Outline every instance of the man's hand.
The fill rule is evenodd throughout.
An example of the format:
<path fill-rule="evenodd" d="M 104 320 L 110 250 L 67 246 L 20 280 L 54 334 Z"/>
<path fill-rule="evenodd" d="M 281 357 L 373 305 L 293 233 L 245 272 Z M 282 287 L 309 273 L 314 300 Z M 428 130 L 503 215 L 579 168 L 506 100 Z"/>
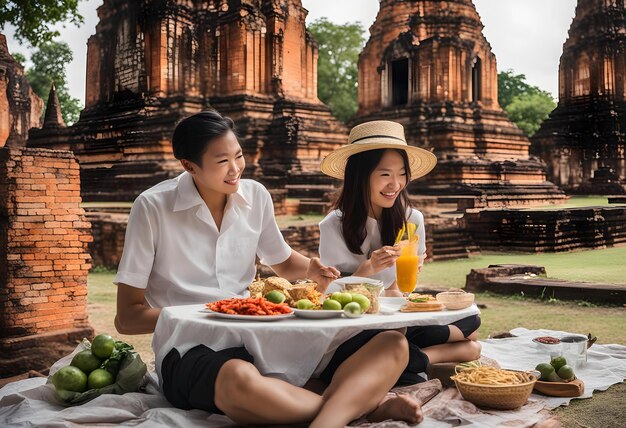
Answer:
<path fill-rule="evenodd" d="M 329 267 L 325 266 L 321 263 L 319 258 L 311 258 L 308 268 L 307 272 L 306 277 L 314 281 L 318 284 L 317 290 L 322 293 L 324 293 L 332 281 L 340 277 L 340 273 L 337 269 L 333 267 Z"/>

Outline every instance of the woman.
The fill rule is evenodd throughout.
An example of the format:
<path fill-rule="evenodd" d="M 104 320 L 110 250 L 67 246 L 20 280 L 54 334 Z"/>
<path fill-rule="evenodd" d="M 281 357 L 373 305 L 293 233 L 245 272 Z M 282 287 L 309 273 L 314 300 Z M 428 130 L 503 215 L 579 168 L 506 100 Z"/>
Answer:
<path fill-rule="evenodd" d="M 128 224 L 123 254 L 115 280 L 118 287 L 116 327 L 121 334 L 141 334 L 153 332 L 162 307 L 212 301 L 242 295 L 254 278 L 256 257 L 286 279 L 309 278 L 316 280 L 322 292 L 339 272 L 292 250 L 285 242 L 276 224 L 271 196 L 262 185 L 254 181 L 241 179 L 245 164 L 241 147 L 235 135 L 233 121 L 209 110 L 189 117 L 177 124 L 172 141 L 174 154 L 186 171 L 175 179 L 167 180 L 142 193 L 133 204 Z M 181 355 L 177 349 L 166 350 L 167 354 L 160 365 L 160 383 L 165 396 L 174 406 L 184 409 L 196 408 L 226 415 L 240 424 L 291 424 L 311 422 L 311 427 L 342 427 L 361 415 L 370 414 L 375 418 L 400 418 L 414 422 L 420 415 L 418 406 L 398 410 L 399 400 L 383 399 L 408 362 L 408 345 L 405 338 L 397 332 L 387 332 L 378 335 L 343 363 L 327 370 L 330 385 L 323 395 L 259 374 L 252 357 L 243 346 L 215 351 L 201 344 Z M 370 375 L 361 376 L 366 367 Z"/>
<path fill-rule="evenodd" d="M 321 164 L 321 171 L 332 177 L 345 180 L 334 209 L 320 224 L 320 257 L 322 263 L 332 262 L 343 274 L 369 277 L 382 280 L 386 288 L 385 295 L 401 295 L 396 282 L 395 262 L 399 254 L 399 248 L 393 242 L 405 222 L 417 224 L 420 266 L 426 256 L 424 219 L 422 213 L 412 207 L 406 188 L 410 181 L 424 176 L 434 168 L 437 159 L 431 152 L 406 144 L 403 125 L 388 121 L 372 121 L 353 127 L 349 137 L 349 144 L 329 154 Z M 413 348 L 412 363 L 415 370 L 426 371 L 428 364 L 474 360 L 480 356 L 480 345 L 475 342 L 480 321 L 479 316 L 471 316 L 447 326 L 409 327 L 406 334 L 410 344 L 420 348 L 423 353 Z"/>

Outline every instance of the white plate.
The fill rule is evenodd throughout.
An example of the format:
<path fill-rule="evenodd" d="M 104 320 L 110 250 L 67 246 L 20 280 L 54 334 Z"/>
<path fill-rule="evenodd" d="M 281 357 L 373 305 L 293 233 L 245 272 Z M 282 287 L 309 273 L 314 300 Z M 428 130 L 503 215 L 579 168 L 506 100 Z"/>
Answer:
<path fill-rule="evenodd" d="M 306 310 L 293 308 L 292 310 L 297 317 L 309 319 L 320 319 L 337 318 L 342 316 L 344 312 L 343 310 L 325 310 L 321 309 L 315 310 Z"/>
<path fill-rule="evenodd" d="M 234 320 L 257 321 L 274 321 L 291 317 L 293 316 L 293 313 L 274 315 L 250 315 L 228 314 L 223 313 L 210 310 L 211 309 L 205 308 L 207 309 L 200 310 L 200 312 L 212 315 L 217 318 L 227 319 Z"/>

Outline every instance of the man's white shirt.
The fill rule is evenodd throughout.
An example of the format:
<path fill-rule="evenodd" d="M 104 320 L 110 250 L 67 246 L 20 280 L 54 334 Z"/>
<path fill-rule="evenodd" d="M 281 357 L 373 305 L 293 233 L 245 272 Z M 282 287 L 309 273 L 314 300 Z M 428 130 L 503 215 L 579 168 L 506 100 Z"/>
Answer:
<path fill-rule="evenodd" d="M 291 249 L 285 241 L 275 221 L 273 204 L 269 192 L 258 182 L 251 180 L 241 180 L 238 191 L 228 197 L 220 231 L 218 229 L 210 211 L 195 187 L 191 174 L 185 172 L 176 178 L 164 181 L 142 193 L 134 202 L 128 222 L 123 253 L 114 282 L 144 289 L 147 302 L 151 307 L 160 307 L 204 303 L 243 294 L 256 275 L 256 255 L 268 266 L 284 262 L 291 254 Z"/>

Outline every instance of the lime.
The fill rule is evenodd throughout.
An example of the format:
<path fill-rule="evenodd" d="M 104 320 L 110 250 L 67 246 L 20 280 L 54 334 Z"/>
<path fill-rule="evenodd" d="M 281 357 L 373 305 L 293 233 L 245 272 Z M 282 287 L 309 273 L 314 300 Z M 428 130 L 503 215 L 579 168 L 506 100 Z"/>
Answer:
<path fill-rule="evenodd" d="M 563 365 L 558 371 L 557 373 L 560 378 L 564 380 L 569 381 L 573 380 L 575 377 L 574 371 L 572 367 L 568 365 Z"/>
<path fill-rule="evenodd" d="M 347 304 L 346 304 L 344 308 L 344 312 L 347 317 L 352 318 L 356 318 L 361 316 L 362 314 L 362 310 L 360 305 L 356 302 L 351 302 Z"/>
<path fill-rule="evenodd" d="M 108 371 L 104 369 L 96 369 L 89 375 L 88 380 L 88 389 L 97 389 L 113 384 L 115 380 L 112 374 Z"/>
<path fill-rule="evenodd" d="M 561 367 L 567 364 L 567 363 L 566 359 L 562 356 L 560 356 L 552 359 L 550 363 L 554 368 L 557 373 Z"/>
<path fill-rule="evenodd" d="M 111 355 L 115 347 L 115 343 L 112 337 L 106 334 L 100 334 L 94 338 L 91 346 L 91 350 L 93 354 L 97 357 L 101 359 L 108 359 Z"/>
<path fill-rule="evenodd" d="M 352 301 L 358 303 L 360 306 L 363 313 L 364 313 L 369 309 L 370 305 L 370 300 L 364 295 L 357 293 L 356 293 L 352 295 Z"/>
<path fill-rule="evenodd" d="M 296 304 L 296 305 L 298 309 L 307 310 L 312 309 L 314 306 L 313 302 L 312 302 L 308 299 L 300 299 Z"/>
<path fill-rule="evenodd" d="M 554 368 L 551 364 L 547 363 L 541 363 L 536 366 L 534 370 L 538 370 L 541 374 L 540 380 L 547 380 L 551 374 L 555 372 Z"/>
<path fill-rule="evenodd" d="M 324 310 L 341 310 L 342 306 L 340 302 L 331 298 L 324 301 L 322 306 Z"/>
<path fill-rule="evenodd" d="M 52 382 L 57 389 L 76 392 L 85 392 L 87 385 L 87 375 L 78 368 L 70 365 L 62 368 L 55 373 L 52 378 Z"/>
<path fill-rule="evenodd" d="M 286 298 L 284 294 L 277 290 L 272 290 L 274 291 L 271 291 L 265 295 L 265 299 L 273 303 L 278 304 L 282 303 L 284 302 Z"/>
<path fill-rule="evenodd" d="M 78 368 L 86 374 L 88 374 L 101 366 L 102 362 L 93 354 L 91 350 L 85 350 L 76 354 L 73 358 L 70 364 L 73 366 Z"/>
<path fill-rule="evenodd" d="M 352 296 L 350 293 L 336 292 L 332 294 L 330 298 L 337 301 L 341 304 L 342 308 L 347 304 L 351 302 L 352 302 Z"/>

